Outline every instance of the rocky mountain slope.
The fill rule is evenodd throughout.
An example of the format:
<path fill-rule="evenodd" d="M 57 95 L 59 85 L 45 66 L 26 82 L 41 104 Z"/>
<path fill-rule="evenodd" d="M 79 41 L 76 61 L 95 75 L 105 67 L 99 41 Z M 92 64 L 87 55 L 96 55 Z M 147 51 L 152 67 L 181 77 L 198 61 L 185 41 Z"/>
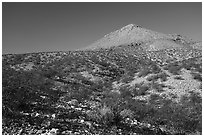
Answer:
<path fill-rule="evenodd" d="M 2 60 L 3 67 L 2 82 L 2 88 L 3 134 L 104 134 L 157 134 L 202 134 L 202 99 L 201 95 L 202 87 L 202 44 L 182 36 L 176 34 L 172 35 L 155 32 L 136 25 L 130 24 L 117 31 L 110 33 L 86 48 L 86 49 L 74 51 L 49 52 L 22 54 L 11 54 L 3 55 Z"/>
<path fill-rule="evenodd" d="M 140 26 L 134 24 L 130 24 L 120 29 L 110 33 L 106 35 L 102 38 L 92 44 L 85 49 L 92 50 L 94 50 L 100 48 L 109 48 L 115 46 L 132 44 L 146 43 L 149 45 L 151 44 L 149 43 L 155 43 L 158 48 L 169 48 L 180 47 L 185 44 L 191 44 L 191 45 L 196 42 L 194 42 L 189 39 L 185 37 L 185 38 L 179 35 L 175 34 L 169 35 L 161 33 L 146 29 Z M 175 41 L 172 42 L 172 40 L 177 40 L 178 43 L 175 43 Z"/>

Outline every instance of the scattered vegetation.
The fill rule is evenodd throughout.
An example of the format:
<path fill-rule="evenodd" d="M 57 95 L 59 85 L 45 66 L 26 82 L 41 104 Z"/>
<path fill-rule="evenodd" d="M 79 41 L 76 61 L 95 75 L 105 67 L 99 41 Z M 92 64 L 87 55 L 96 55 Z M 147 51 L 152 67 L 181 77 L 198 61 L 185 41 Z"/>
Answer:
<path fill-rule="evenodd" d="M 135 134 L 139 135 L 144 134 L 156 135 L 161 134 L 202 134 L 202 112 L 201 108 L 202 102 L 201 95 L 194 92 L 190 92 L 182 97 L 179 103 L 159 94 L 164 91 L 165 85 L 158 82 L 159 79 L 162 82 L 167 81 L 169 76 L 161 70 L 163 66 L 155 61 L 152 61 L 139 46 L 132 45 L 121 48 L 102 49 L 98 51 L 79 51 L 67 52 L 37 53 L 18 55 L 4 55 L 2 63 L 2 134 L 21 134 L 25 135 L 36 134 L 76 135 L 77 134 L 89 135 L 94 134 L 120 134 L 131 135 Z M 202 81 L 201 66 L 198 61 L 193 64 L 193 59 L 186 61 L 177 61 L 167 64 L 164 68 L 174 75 L 179 75 L 182 67 L 193 71 L 192 75 L 195 80 Z M 133 86 L 129 85 L 135 76 L 142 77 L 147 77 L 147 83 L 142 82 Z M 24 66 L 17 65 L 26 62 L 33 62 L 35 65 L 32 70 L 16 69 Z M 118 87 L 118 91 L 113 91 L 112 83 L 116 81 L 126 83 Z M 92 80 L 82 72 L 86 72 L 98 80 Z M 150 94 L 149 90 L 155 90 L 157 94 Z M 143 97 L 150 97 L 147 100 L 139 99 Z"/>
<path fill-rule="evenodd" d="M 125 74 L 123 78 L 122 76 L 122 82 L 124 83 L 128 83 L 134 80 L 134 76 L 133 76 L 126 74 L 126 76 Z"/>
<path fill-rule="evenodd" d="M 197 80 L 201 82 L 202 82 L 202 78 L 201 74 L 192 72 L 191 74 L 193 77 L 193 79 Z"/>
<path fill-rule="evenodd" d="M 186 80 L 180 76 L 175 76 L 174 79 L 179 80 Z"/>
<path fill-rule="evenodd" d="M 152 75 L 148 77 L 147 78 L 148 81 L 158 81 L 156 80 L 161 79 L 161 81 L 167 81 L 167 77 L 169 77 L 166 73 L 162 72 L 162 73 Z"/>
<path fill-rule="evenodd" d="M 177 63 L 179 62 L 176 62 L 168 64 L 165 68 L 164 66 L 164 69 L 167 70 L 174 75 L 180 75 L 181 72 L 180 71 L 182 67 Z"/>

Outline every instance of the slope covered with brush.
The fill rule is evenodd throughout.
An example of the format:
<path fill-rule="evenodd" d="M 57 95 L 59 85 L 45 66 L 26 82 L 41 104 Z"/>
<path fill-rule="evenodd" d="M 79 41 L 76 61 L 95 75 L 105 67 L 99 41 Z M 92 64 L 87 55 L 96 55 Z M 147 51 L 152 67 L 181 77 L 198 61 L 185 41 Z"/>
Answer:
<path fill-rule="evenodd" d="M 2 88 L 3 134 L 58 134 L 63 135 L 74 134 L 120 134 L 131 135 L 135 134 L 139 135 L 144 134 L 156 135 L 161 134 L 202 134 L 202 100 L 201 96 L 202 86 L 202 56 L 199 44 L 191 40 L 185 38 L 179 35 L 167 35 L 155 32 L 133 25 L 128 25 L 120 30 L 112 33 L 93 44 L 85 50 L 61 52 L 49 52 L 39 53 L 3 55 L 2 82 Z"/>

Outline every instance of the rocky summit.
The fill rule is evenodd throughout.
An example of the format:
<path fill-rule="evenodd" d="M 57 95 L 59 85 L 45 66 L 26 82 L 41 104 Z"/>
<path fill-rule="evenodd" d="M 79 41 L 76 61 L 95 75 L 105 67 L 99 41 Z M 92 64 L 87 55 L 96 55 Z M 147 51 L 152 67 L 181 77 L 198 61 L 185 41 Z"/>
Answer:
<path fill-rule="evenodd" d="M 84 49 L 73 51 L 45 52 L 21 54 L 7 54 L 2 56 L 2 134 L 6 135 L 19 134 L 26 135 L 95 135 L 183 135 L 202 134 L 202 43 L 177 34 L 165 34 L 146 29 L 138 25 L 130 24 L 105 36 Z"/>
<path fill-rule="evenodd" d="M 108 48 L 116 46 L 140 43 L 146 43 L 150 49 L 152 45 L 157 46 L 158 50 L 162 48 L 162 49 L 178 47 L 183 47 L 183 45 L 188 44 L 190 45 L 194 43 L 194 42 L 189 39 L 185 37 L 185 38 L 181 36 L 176 34 L 170 35 L 165 34 L 161 33 L 146 29 L 137 25 L 133 24 L 130 24 L 120 29 L 110 33 L 106 35 L 102 38 L 98 40 L 86 48 L 86 49 L 91 50 L 93 50 L 101 48 Z M 176 43 L 176 38 L 179 43 Z"/>

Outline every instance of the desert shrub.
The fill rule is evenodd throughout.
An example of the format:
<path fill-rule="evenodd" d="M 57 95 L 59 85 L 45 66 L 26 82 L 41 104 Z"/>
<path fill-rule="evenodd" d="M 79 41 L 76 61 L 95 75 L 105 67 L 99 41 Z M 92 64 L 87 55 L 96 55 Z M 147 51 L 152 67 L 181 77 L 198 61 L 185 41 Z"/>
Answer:
<path fill-rule="evenodd" d="M 121 95 L 120 93 L 121 98 L 127 99 L 132 97 L 132 92 L 130 87 L 128 86 L 125 86 L 121 87 L 119 91 L 120 91 Z"/>
<path fill-rule="evenodd" d="M 164 73 L 161 73 L 149 76 L 147 79 L 149 81 L 157 81 L 159 79 L 163 80 L 161 81 L 166 81 L 168 76 L 167 74 L 163 72 Z"/>
<path fill-rule="evenodd" d="M 202 82 L 202 76 L 199 74 L 197 73 L 193 73 L 192 71 L 191 75 L 193 76 L 193 79 L 197 80 Z"/>
<path fill-rule="evenodd" d="M 33 108 L 31 107 L 33 102 L 36 102 L 42 105 L 47 104 L 48 106 L 54 103 L 59 98 L 60 94 L 58 90 L 54 92 L 51 88 L 52 84 L 53 84 L 51 80 L 46 79 L 34 71 L 26 72 L 18 72 L 11 70 L 11 75 L 9 70 L 3 73 L 3 89 L 2 94 L 3 104 L 4 104 L 13 111 L 17 112 L 20 110 L 32 110 Z M 46 99 L 43 99 L 39 96 L 46 96 Z"/>
<path fill-rule="evenodd" d="M 195 69 L 197 72 L 202 73 L 202 65 L 200 63 L 200 66 Z"/>
<path fill-rule="evenodd" d="M 179 75 L 180 73 L 180 69 L 181 71 L 182 66 L 179 65 L 178 62 L 173 62 L 175 63 L 171 63 L 166 66 L 169 72 L 173 74 L 174 75 Z"/>
<path fill-rule="evenodd" d="M 186 134 L 198 132 L 202 132 L 201 128 L 202 126 L 201 122 L 202 117 L 202 113 L 201 108 L 202 110 L 201 96 L 193 92 L 192 92 L 190 96 L 188 96 L 184 95 L 179 103 L 174 102 L 170 99 L 164 98 L 158 95 L 152 95 L 150 99 L 150 103 L 148 104 L 148 108 L 154 108 L 154 116 L 153 114 L 149 115 L 151 117 L 146 117 L 148 121 L 152 124 L 157 125 L 165 125 L 167 129 L 171 131 L 173 128 L 174 133 L 172 134 Z M 159 107 L 154 107 L 156 106 L 161 106 Z"/>
<path fill-rule="evenodd" d="M 122 93 L 112 92 L 105 92 L 104 94 L 104 98 L 102 100 L 102 104 L 106 104 L 104 105 L 112 109 L 113 110 L 117 110 L 121 109 L 120 110 L 125 108 L 124 103 L 125 105 L 125 99 L 121 94 L 123 93 L 120 91 Z M 128 89 L 127 91 L 129 91 Z"/>
<path fill-rule="evenodd" d="M 24 59 L 24 55 L 22 54 L 18 54 L 20 55 L 16 55 L 13 62 L 15 62 L 15 64 L 21 64 L 22 63 Z"/>
<path fill-rule="evenodd" d="M 189 60 L 183 62 L 183 67 L 187 69 L 188 70 L 190 70 L 194 68 L 196 71 L 202 73 L 202 64 L 200 63 L 196 63 L 196 59 L 194 57 L 193 59 L 189 59 Z"/>
<path fill-rule="evenodd" d="M 133 87 L 132 94 L 135 96 L 143 96 L 149 93 L 147 93 L 147 92 L 149 88 L 149 86 L 147 85 L 143 85 L 135 84 L 134 89 Z"/>
<path fill-rule="evenodd" d="M 191 70 L 192 66 L 187 64 L 184 64 L 183 67 L 188 70 Z"/>
<path fill-rule="evenodd" d="M 106 88 L 111 89 L 112 88 L 112 84 L 113 80 L 107 77 L 104 77 L 106 78 L 102 78 L 104 79 L 97 82 L 97 83 L 101 85 L 102 86 L 104 87 L 102 88 Z"/>
<path fill-rule="evenodd" d="M 136 75 L 134 74 L 138 72 L 136 72 L 134 73 L 130 71 L 128 71 L 123 75 L 129 75 L 127 76 L 134 77 Z"/>
<path fill-rule="evenodd" d="M 107 116 L 103 117 L 109 121 L 108 124 L 110 126 L 116 125 L 121 125 L 121 123 L 124 119 L 126 117 L 131 117 L 133 116 L 133 112 L 127 109 L 125 109 L 129 107 L 128 104 L 129 104 L 128 101 L 132 99 L 131 98 L 129 94 L 127 95 L 122 95 L 121 96 L 122 92 L 121 90 L 121 94 L 115 93 L 107 93 L 106 97 L 103 99 L 102 103 L 106 105 L 104 106 L 107 106 L 100 110 L 101 115 L 102 114 L 107 114 L 105 115 Z M 126 89 L 128 92 L 128 94 L 130 90 Z M 124 92 L 122 93 L 127 93 L 125 92 Z M 109 118 L 110 116 L 111 118 L 111 119 Z"/>
<path fill-rule="evenodd" d="M 159 76 L 159 78 L 163 81 L 167 81 L 167 77 L 168 77 L 170 76 L 165 73 L 161 73 Z"/>
<path fill-rule="evenodd" d="M 149 114 L 148 113 L 149 109 L 151 110 L 153 108 L 148 107 L 147 103 L 148 102 L 144 100 L 140 100 L 136 99 L 138 100 L 133 99 L 129 99 L 131 100 L 128 100 L 128 104 L 126 105 L 127 107 L 128 108 L 134 112 L 134 118 L 140 121 L 143 121 L 145 117 L 146 118 Z"/>
<path fill-rule="evenodd" d="M 109 123 L 113 122 L 114 115 L 110 107 L 103 106 L 103 107 L 99 109 L 100 114 L 102 117 L 103 121 L 101 121 L 105 124 L 111 124 Z"/>
<path fill-rule="evenodd" d="M 107 68 L 105 69 L 109 69 L 108 70 L 112 75 L 113 78 L 119 78 L 120 77 L 125 73 L 123 69 L 117 68 L 114 66 L 110 66 Z"/>
<path fill-rule="evenodd" d="M 175 76 L 174 79 L 181 80 L 186 80 L 180 76 Z"/>
<path fill-rule="evenodd" d="M 112 112 L 110 108 L 106 106 L 103 106 L 103 107 L 99 109 L 99 113 L 103 116 L 105 116 L 107 114 L 111 114 Z"/>
<path fill-rule="evenodd" d="M 151 70 L 149 68 L 145 68 L 139 71 L 141 72 L 138 73 L 138 77 L 144 77 L 151 73 Z"/>
<path fill-rule="evenodd" d="M 144 77 L 148 75 L 149 74 L 153 74 L 151 73 L 156 74 L 161 72 L 161 69 L 155 64 L 151 62 L 147 62 L 147 64 L 145 66 L 141 67 L 141 68 L 138 74 L 138 77 Z"/>
<path fill-rule="evenodd" d="M 191 69 L 193 66 L 193 61 L 192 63 L 189 59 L 188 61 L 183 62 L 183 67 L 188 70 L 192 70 Z"/>
<path fill-rule="evenodd" d="M 180 105 L 176 105 L 175 108 L 177 110 L 176 113 L 174 113 L 172 120 L 174 124 L 174 127 L 176 127 L 188 133 L 190 130 L 190 132 L 194 132 L 197 131 L 202 132 L 202 125 L 201 121 L 202 117 L 201 102 L 201 97 L 195 94 L 191 94 L 187 99 L 184 99 L 182 100 Z"/>
<path fill-rule="evenodd" d="M 99 112 L 95 110 L 90 110 L 86 112 L 86 116 L 88 120 L 92 121 L 99 122 L 103 119 L 102 118 Z"/>
<path fill-rule="evenodd" d="M 146 80 L 151 81 L 157 81 L 158 77 L 158 75 L 152 75 L 146 78 L 148 79 Z"/>
<path fill-rule="evenodd" d="M 151 84 L 151 88 L 156 90 L 158 92 L 164 92 L 164 89 L 162 88 L 167 87 L 163 84 L 160 84 L 156 82 L 153 81 Z"/>
<path fill-rule="evenodd" d="M 129 72 L 129 73 L 134 74 L 139 72 L 138 64 L 136 64 L 135 62 L 131 64 L 128 66 L 129 67 L 125 69 Z"/>
<path fill-rule="evenodd" d="M 129 109 L 125 109 L 121 111 L 120 114 L 120 115 L 123 119 L 128 118 L 133 118 L 134 112 Z"/>
<path fill-rule="evenodd" d="M 123 78 L 122 79 L 123 84 L 124 83 L 128 83 L 134 80 L 134 76 L 126 75 L 125 74 Z"/>
<path fill-rule="evenodd" d="M 102 107 L 92 110 L 87 111 L 86 113 L 88 120 L 96 122 L 102 124 L 104 126 L 111 126 L 111 125 L 113 122 L 114 116 L 113 112 L 111 108 L 106 106 L 102 106 Z"/>
<path fill-rule="evenodd" d="M 152 71 L 152 73 L 156 74 L 160 72 L 162 70 L 155 64 L 154 63 L 151 67 Z"/>
<path fill-rule="evenodd" d="M 70 99 L 75 99 L 79 101 L 80 102 L 85 101 L 83 100 L 88 100 L 90 97 L 92 93 L 92 90 L 82 87 L 81 87 L 78 85 L 76 85 L 77 87 L 75 90 L 74 87 L 70 90 L 69 96 L 66 97 Z"/>
<path fill-rule="evenodd" d="M 202 68 L 200 67 L 203 65 L 194 63 L 193 62 L 192 67 L 196 69 L 195 70 L 199 71 L 197 72 L 202 72 Z"/>
<path fill-rule="evenodd" d="M 149 86 L 147 85 L 142 85 L 139 90 L 142 94 L 143 93 L 147 91 L 148 89 L 149 91 Z"/>
<path fill-rule="evenodd" d="M 44 68 L 41 72 L 41 76 L 42 75 L 46 77 L 51 78 L 55 77 L 58 73 L 54 68 L 47 66 L 49 67 Z"/>

